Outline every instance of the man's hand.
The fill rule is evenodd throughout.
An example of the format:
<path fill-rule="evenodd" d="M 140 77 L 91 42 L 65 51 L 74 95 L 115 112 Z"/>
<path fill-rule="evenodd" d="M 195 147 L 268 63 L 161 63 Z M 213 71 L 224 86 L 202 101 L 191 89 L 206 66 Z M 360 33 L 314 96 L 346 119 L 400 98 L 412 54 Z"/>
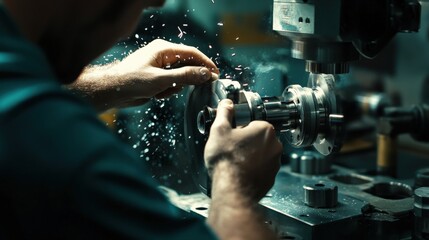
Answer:
<path fill-rule="evenodd" d="M 267 192 L 272 186 L 280 165 L 280 157 L 282 150 L 282 145 L 276 138 L 273 126 L 266 122 L 255 121 L 243 128 L 232 129 L 233 103 L 229 100 L 222 100 L 218 106 L 216 118 L 211 128 L 209 140 L 206 145 L 204 157 L 206 165 L 212 178 L 212 201 L 208 218 L 208 222 L 221 239 L 276 239 L 275 235 L 264 222 L 263 218 L 257 211 L 257 203 Z"/>
<path fill-rule="evenodd" d="M 214 63 L 206 56 L 196 48 L 180 44 L 176 44 L 161 40 L 154 40 L 153 42 L 131 54 L 122 61 L 99 67 L 96 66 L 87 68 L 75 83 L 69 87 L 87 97 L 99 110 L 105 110 L 114 107 L 122 107 L 133 106 L 145 103 L 152 97 L 161 98 L 165 98 L 181 91 L 184 86 L 189 85 L 197 85 L 207 81 L 216 80 L 219 72 Z"/>
<path fill-rule="evenodd" d="M 220 164 L 228 165 L 232 168 L 242 191 L 257 201 L 266 194 L 266 192 L 273 186 L 275 176 L 280 166 L 280 155 L 282 151 L 282 144 L 277 140 L 273 126 L 267 122 L 261 121 L 254 121 L 244 128 L 232 128 L 233 106 L 231 100 L 223 100 L 218 106 L 216 118 L 211 128 L 210 135 L 205 150 L 205 161 L 210 175 L 215 176 L 216 167 Z"/>

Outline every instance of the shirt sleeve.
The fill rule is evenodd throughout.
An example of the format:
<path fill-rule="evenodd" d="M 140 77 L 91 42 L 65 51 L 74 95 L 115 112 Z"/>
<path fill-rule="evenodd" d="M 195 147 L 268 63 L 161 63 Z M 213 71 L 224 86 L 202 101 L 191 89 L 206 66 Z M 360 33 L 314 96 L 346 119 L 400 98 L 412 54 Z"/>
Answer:
<path fill-rule="evenodd" d="M 11 211 L 15 216 L 11 223 L 19 226 L 14 235 L 33 238 L 46 237 L 61 239 L 213 239 L 217 238 L 203 220 L 191 217 L 184 218 L 157 188 L 156 184 L 143 164 L 132 151 L 130 147 L 125 145 L 100 122 L 93 111 L 80 102 L 58 97 L 42 99 L 27 106 L 8 123 L 3 136 L 9 136 L 9 159 L 1 164 L 3 185 L 8 193 L 7 200 L 10 204 Z"/>

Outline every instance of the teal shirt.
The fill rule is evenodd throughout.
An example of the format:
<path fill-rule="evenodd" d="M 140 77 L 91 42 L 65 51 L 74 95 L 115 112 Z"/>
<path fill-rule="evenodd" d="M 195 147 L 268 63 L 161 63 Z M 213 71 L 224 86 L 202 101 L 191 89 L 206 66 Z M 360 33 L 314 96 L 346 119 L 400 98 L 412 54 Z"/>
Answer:
<path fill-rule="evenodd" d="M 178 209 L 169 203 L 165 196 L 161 194 L 146 168 L 129 146 L 125 145 L 99 121 L 94 110 L 62 88 L 55 78 L 42 52 L 21 36 L 7 14 L 0 8 L 0 239 L 178 239 L 215 239 L 214 234 L 203 220 L 189 217 L 184 218 Z"/>

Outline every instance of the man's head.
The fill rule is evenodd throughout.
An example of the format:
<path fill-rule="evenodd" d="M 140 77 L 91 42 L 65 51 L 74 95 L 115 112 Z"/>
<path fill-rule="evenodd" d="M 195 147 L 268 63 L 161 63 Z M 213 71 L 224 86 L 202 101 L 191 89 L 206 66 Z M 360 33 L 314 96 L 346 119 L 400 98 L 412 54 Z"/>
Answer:
<path fill-rule="evenodd" d="M 64 83 L 69 83 L 75 80 L 84 66 L 110 47 L 120 39 L 130 34 L 133 30 L 138 21 L 140 14 L 144 8 L 161 6 L 165 0 L 50 0 L 3 0 L 5 6 L 8 10 L 22 32 L 26 37 L 41 47 L 46 54 L 58 77 Z"/>

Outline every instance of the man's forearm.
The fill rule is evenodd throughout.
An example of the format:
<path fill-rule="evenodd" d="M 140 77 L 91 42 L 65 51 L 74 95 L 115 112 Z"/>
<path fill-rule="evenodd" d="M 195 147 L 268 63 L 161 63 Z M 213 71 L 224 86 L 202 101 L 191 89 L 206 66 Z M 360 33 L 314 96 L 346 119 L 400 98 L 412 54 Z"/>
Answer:
<path fill-rule="evenodd" d="M 126 82 L 121 79 L 120 74 L 111 70 L 119 62 L 116 62 L 105 65 L 99 66 L 91 66 L 87 67 L 73 84 L 67 86 L 67 88 L 76 94 L 86 99 L 99 111 L 104 111 L 114 107 L 123 107 L 143 104 L 150 100 L 141 98 L 137 101 L 131 96 L 127 95 L 128 86 L 126 86 Z"/>
<path fill-rule="evenodd" d="M 73 84 L 67 85 L 67 88 L 73 92 L 81 97 L 86 99 L 93 104 L 96 109 L 100 111 L 106 110 L 110 108 L 108 99 L 105 97 L 109 95 L 108 93 L 112 91 L 109 87 L 108 81 L 112 81 L 114 79 L 110 79 L 109 76 L 105 76 L 106 72 L 106 69 L 110 68 L 111 64 L 100 66 L 90 66 L 86 67 L 77 80 Z"/>
<path fill-rule="evenodd" d="M 208 222 L 221 239 L 276 239 L 274 232 L 270 229 L 257 209 L 257 201 L 253 200 L 251 190 L 242 189 L 242 184 L 238 182 L 237 171 L 230 163 L 225 161 L 218 164 L 213 174 L 212 202 L 208 218 Z"/>

